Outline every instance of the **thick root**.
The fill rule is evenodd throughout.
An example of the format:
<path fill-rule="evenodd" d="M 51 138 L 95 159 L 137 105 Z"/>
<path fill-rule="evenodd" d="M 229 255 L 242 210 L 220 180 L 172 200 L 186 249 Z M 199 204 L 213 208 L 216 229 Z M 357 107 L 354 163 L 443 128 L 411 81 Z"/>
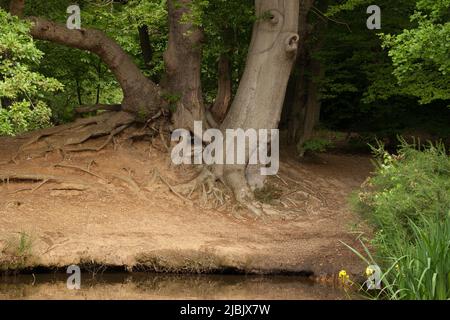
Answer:
<path fill-rule="evenodd" d="M 192 194 L 196 189 L 204 184 L 206 184 L 208 189 L 211 189 L 216 180 L 216 178 L 207 168 L 203 168 L 199 175 L 195 178 L 187 183 L 181 184 L 174 186 L 174 189 L 179 193 L 187 196 L 187 198 L 190 198 Z"/>
<path fill-rule="evenodd" d="M 253 191 L 251 189 L 247 181 L 245 172 L 247 167 L 239 165 L 234 165 L 232 166 L 228 166 L 224 168 L 223 173 L 224 180 L 227 186 L 232 190 L 237 202 L 243 207 L 249 209 L 252 213 L 258 217 L 262 217 L 264 213 L 261 205 L 255 200 Z"/>
<path fill-rule="evenodd" d="M 52 183 L 60 186 L 51 188 L 53 190 L 77 190 L 84 191 L 92 188 L 92 186 L 86 184 L 79 181 L 73 182 L 68 179 L 64 177 L 61 177 L 49 175 L 40 175 L 24 173 L 19 173 L 10 172 L 6 173 L 0 173 L 0 182 L 6 183 L 8 184 L 12 182 L 38 182 L 39 184 L 33 188 L 29 188 L 17 190 L 12 193 L 17 193 L 23 191 L 30 191 L 34 192 L 40 188 L 47 183 Z"/>
<path fill-rule="evenodd" d="M 123 112 L 118 112 L 114 114 L 110 114 L 107 118 L 102 121 L 97 122 L 97 125 L 91 126 L 86 127 L 79 132 L 74 136 L 67 139 L 64 144 L 65 146 L 69 145 L 80 144 L 88 140 L 88 139 L 102 136 L 109 135 L 110 137 L 107 141 L 111 139 L 111 136 L 115 135 L 122 131 L 132 123 L 135 121 L 135 117 L 129 113 Z"/>
<path fill-rule="evenodd" d="M 72 123 L 38 131 L 24 136 L 24 138 L 29 138 L 26 142 L 20 146 L 18 150 L 10 161 L 16 162 L 17 158 L 23 153 L 44 138 L 47 145 L 41 153 L 45 154 L 52 151 L 57 150 L 64 152 L 99 151 L 106 147 L 113 140 L 115 136 L 122 132 L 134 122 L 135 118 L 132 114 L 124 112 L 106 112 L 97 116 L 83 119 L 79 119 Z M 93 138 L 103 137 L 101 136 L 108 136 L 106 140 L 100 145 L 96 147 L 79 147 L 75 146 L 83 143 Z"/>

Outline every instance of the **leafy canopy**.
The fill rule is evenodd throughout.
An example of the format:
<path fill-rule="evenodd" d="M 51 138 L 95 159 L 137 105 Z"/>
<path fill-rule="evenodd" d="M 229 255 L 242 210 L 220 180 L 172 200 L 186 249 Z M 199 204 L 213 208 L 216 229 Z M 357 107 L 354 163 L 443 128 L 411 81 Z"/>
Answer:
<path fill-rule="evenodd" d="M 0 134 L 14 135 L 26 131 L 44 127 L 49 125 L 51 112 L 43 100 L 45 94 L 57 91 L 62 89 L 62 85 L 55 79 L 44 76 L 34 70 L 43 56 L 42 52 L 36 48 L 35 44 L 29 34 L 29 24 L 9 15 L 8 13 L 0 9 Z"/>

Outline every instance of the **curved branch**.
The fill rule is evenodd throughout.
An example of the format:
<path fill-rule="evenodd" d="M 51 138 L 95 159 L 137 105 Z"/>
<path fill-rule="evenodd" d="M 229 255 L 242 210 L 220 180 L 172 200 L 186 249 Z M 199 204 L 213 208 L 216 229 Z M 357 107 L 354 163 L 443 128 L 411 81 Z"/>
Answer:
<path fill-rule="evenodd" d="M 89 51 L 98 55 L 114 74 L 125 92 L 133 91 L 133 87 L 139 82 L 144 82 L 148 80 L 134 63 L 131 58 L 115 41 L 110 38 L 102 31 L 94 29 L 89 29 L 73 30 L 67 29 L 65 25 L 46 20 L 39 17 L 28 17 L 27 20 L 31 21 L 33 25 L 31 29 L 31 35 L 35 38 L 41 40 L 45 40 L 61 44 L 75 48 Z"/>
<path fill-rule="evenodd" d="M 158 112 L 165 104 L 160 95 L 159 87 L 143 75 L 141 71 L 128 54 L 112 39 L 106 35 L 103 31 L 92 29 L 70 30 L 63 24 L 50 21 L 40 17 L 26 17 L 32 24 L 30 32 L 34 39 L 49 41 L 70 47 L 88 51 L 97 55 L 108 67 L 115 76 L 123 91 L 124 98 L 122 102 L 123 110 L 134 113 L 138 113 L 144 116 Z M 12 0 L 10 3 L 10 12 L 12 15 L 23 16 L 25 0 Z"/>

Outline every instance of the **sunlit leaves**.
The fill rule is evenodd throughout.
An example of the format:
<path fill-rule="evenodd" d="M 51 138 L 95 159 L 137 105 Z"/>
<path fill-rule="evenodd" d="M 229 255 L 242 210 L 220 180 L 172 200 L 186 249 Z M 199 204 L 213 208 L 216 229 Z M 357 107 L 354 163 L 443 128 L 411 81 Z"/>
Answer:
<path fill-rule="evenodd" d="M 408 93 L 419 98 L 421 103 L 429 103 L 435 100 L 446 100 L 450 99 L 450 23 L 448 19 L 450 15 L 450 0 L 422 0 L 417 2 L 417 7 L 418 11 L 411 17 L 411 20 L 418 23 L 418 27 L 413 29 L 405 30 L 400 35 L 383 35 L 384 47 L 389 48 L 389 55 L 392 59 L 394 67 L 394 73 L 400 85 L 407 89 Z"/>
<path fill-rule="evenodd" d="M 0 102 L 0 135 L 5 134 L 15 134 L 49 125 L 51 112 L 41 99 L 44 94 L 57 91 L 62 89 L 62 85 L 54 78 L 48 78 L 37 72 L 35 70 L 39 62 L 43 57 L 43 53 L 36 48 L 35 44 L 29 34 L 29 24 L 22 21 L 15 17 L 11 17 L 8 13 L 0 9 L 0 101 L 8 101 L 8 104 L 4 106 Z"/>

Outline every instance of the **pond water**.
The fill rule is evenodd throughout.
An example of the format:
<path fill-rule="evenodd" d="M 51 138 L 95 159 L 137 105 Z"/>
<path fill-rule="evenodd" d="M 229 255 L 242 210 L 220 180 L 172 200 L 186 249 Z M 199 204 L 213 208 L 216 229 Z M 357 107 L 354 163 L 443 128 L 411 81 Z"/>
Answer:
<path fill-rule="evenodd" d="M 195 300 L 199 299 L 216 300 L 250 300 L 254 299 L 269 300 L 280 300 L 319 299 L 334 300 L 349 299 L 348 295 L 340 289 L 318 284 L 304 278 L 292 276 L 272 276 L 268 277 L 256 276 L 228 275 L 203 275 L 199 276 L 126 273 L 105 274 L 100 275 L 82 274 L 80 290 L 68 290 L 66 285 L 67 275 L 63 274 L 47 274 L 7 276 L 0 277 L 0 300 L 11 299 L 127 299 L 164 300 Z"/>

